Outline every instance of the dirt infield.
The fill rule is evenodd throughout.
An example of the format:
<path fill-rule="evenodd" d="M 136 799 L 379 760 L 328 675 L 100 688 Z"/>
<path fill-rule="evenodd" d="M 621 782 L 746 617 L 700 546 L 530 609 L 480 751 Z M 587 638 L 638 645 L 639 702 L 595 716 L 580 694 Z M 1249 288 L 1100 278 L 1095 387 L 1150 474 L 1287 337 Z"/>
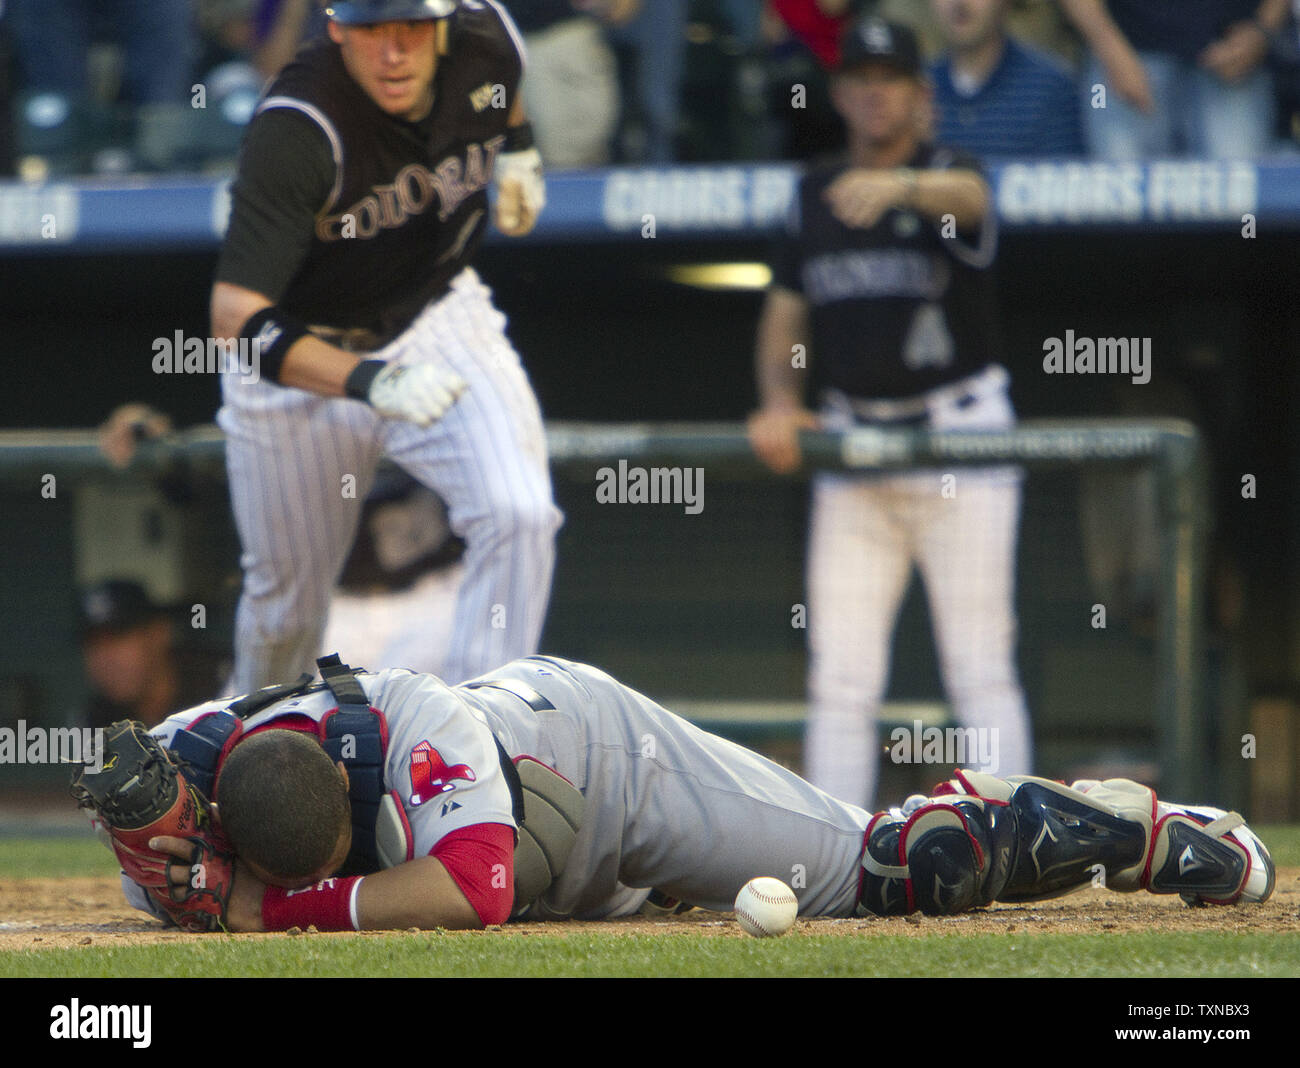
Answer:
<path fill-rule="evenodd" d="M 1090 889 L 1062 898 L 1030 905 L 1000 905 L 955 917 L 933 918 L 920 916 L 885 919 L 800 919 L 795 931 L 813 934 L 860 935 L 918 935 L 938 933 L 1090 933 L 1163 930 L 1300 932 L 1300 868 L 1280 868 L 1274 896 L 1264 905 L 1223 908 L 1187 908 L 1177 897 L 1114 893 Z M 170 931 L 125 905 L 116 877 L 0 880 L 0 950 L 36 949 L 98 945 L 143 945 L 210 937 Z M 662 920 L 641 918 L 595 923 L 525 923 L 508 925 L 503 932 L 517 936 L 572 933 L 597 928 L 605 932 L 739 936 L 741 930 L 728 915 L 698 911 Z"/>

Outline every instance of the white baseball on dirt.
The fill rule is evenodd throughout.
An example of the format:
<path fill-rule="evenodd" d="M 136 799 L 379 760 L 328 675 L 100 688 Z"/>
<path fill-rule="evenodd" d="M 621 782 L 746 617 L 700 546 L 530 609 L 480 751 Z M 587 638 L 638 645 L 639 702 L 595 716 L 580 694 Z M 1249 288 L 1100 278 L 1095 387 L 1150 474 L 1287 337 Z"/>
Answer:
<path fill-rule="evenodd" d="M 743 930 L 756 937 L 773 937 L 782 935 L 792 928 L 798 912 L 798 901 L 792 889 L 782 881 L 773 877 L 758 877 L 747 882 L 741 889 L 735 901 L 736 918 Z"/>

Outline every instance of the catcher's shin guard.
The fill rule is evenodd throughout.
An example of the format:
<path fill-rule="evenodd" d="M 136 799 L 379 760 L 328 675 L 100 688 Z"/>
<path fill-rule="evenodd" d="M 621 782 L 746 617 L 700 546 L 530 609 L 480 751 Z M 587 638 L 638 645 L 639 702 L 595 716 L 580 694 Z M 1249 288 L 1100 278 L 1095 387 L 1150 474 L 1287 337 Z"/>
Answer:
<path fill-rule="evenodd" d="M 912 798 L 904 808 L 877 815 L 869 826 L 861 907 L 885 916 L 920 909 L 938 914 L 997 901 L 1029 901 L 1058 896 L 1099 880 L 1114 890 L 1180 894 L 1191 904 L 1220 904 L 1266 900 L 1272 891 L 1276 872 L 1265 846 L 1236 813 L 1157 802 L 1153 790 L 1129 780 L 1082 781 L 1070 786 L 1027 775 L 1001 779 L 984 773 L 957 771 L 955 779 L 937 788 L 935 798 Z"/>
<path fill-rule="evenodd" d="M 1123 892 L 1145 889 L 1156 894 L 1179 893 L 1188 904 L 1226 904 L 1267 901 L 1275 883 L 1275 868 L 1266 848 L 1238 814 L 1210 808 L 1159 802 L 1151 789 L 1127 779 L 1077 781 L 1070 787 L 1030 777 L 1013 777 L 1013 803 L 1017 812 L 1023 855 L 1001 900 L 1029 900 L 1058 895 L 1085 884 L 1102 864 L 1106 887 Z M 1067 862 L 1057 876 L 1051 865 L 1057 856 L 1067 857 L 1072 849 L 1080 850 L 1081 861 Z M 979 773 L 966 773 L 957 779 L 978 782 Z M 1072 871 L 1079 875 L 1070 886 Z"/>
<path fill-rule="evenodd" d="M 1064 895 L 1100 879 L 1115 890 L 1138 889 L 1151 835 L 1155 805 L 1154 791 L 1125 779 L 1098 783 L 1089 794 L 1064 784 L 1029 776 L 1014 777 L 993 785 L 984 774 L 959 772 L 955 782 L 971 789 L 1011 789 L 1009 803 L 1016 817 L 1018 850 L 1012 873 L 998 900 L 1011 902 L 1037 900 Z"/>

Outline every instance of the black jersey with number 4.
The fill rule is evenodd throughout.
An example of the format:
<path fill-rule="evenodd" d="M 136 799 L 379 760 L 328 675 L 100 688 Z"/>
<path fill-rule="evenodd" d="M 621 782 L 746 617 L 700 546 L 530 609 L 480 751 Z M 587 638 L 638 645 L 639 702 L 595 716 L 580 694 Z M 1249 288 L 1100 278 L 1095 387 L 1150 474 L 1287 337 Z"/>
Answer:
<path fill-rule="evenodd" d="M 809 305 L 813 355 L 821 382 L 855 397 L 891 399 L 916 395 L 969 376 L 1000 357 L 991 269 L 996 246 L 996 225 L 991 211 L 976 234 L 945 232 L 944 220 L 931 222 L 909 211 L 891 208 L 870 228 L 848 227 L 833 216 L 823 194 L 850 165 L 842 160 L 812 169 L 801 179 L 795 204 L 773 260 L 773 284 L 801 293 Z M 906 166 L 918 169 L 981 169 L 972 156 L 923 144 Z"/>
<path fill-rule="evenodd" d="M 438 59 L 431 113 L 416 123 L 386 114 L 348 73 L 339 47 L 327 39 L 305 46 L 268 89 L 246 133 L 232 195 L 231 219 L 217 270 L 217 280 L 252 289 L 306 323 L 372 331 L 387 339 L 403 331 L 426 303 L 445 292 L 452 278 L 469 263 L 482 239 L 487 217 L 487 190 L 522 74 L 521 48 L 512 22 L 499 6 L 486 0 L 466 0 L 449 21 L 449 52 Z"/>

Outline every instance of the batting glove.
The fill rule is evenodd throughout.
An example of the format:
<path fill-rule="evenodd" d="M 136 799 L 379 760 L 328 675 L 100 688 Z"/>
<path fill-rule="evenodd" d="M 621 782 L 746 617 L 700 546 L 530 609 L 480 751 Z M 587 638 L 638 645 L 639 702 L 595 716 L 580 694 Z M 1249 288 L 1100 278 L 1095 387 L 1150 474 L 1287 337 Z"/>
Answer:
<path fill-rule="evenodd" d="M 523 236 L 532 230 L 546 202 L 542 160 L 539 152 L 534 146 L 519 151 L 500 154 L 495 161 L 494 176 L 496 188 L 495 223 L 498 230 L 508 236 Z"/>
<path fill-rule="evenodd" d="M 345 387 L 347 396 L 367 402 L 383 416 L 405 420 L 426 428 L 442 418 L 468 386 L 467 382 L 452 370 L 432 363 L 401 365 L 381 360 L 367 360 L 361 362 L 348 377 Z"/>

